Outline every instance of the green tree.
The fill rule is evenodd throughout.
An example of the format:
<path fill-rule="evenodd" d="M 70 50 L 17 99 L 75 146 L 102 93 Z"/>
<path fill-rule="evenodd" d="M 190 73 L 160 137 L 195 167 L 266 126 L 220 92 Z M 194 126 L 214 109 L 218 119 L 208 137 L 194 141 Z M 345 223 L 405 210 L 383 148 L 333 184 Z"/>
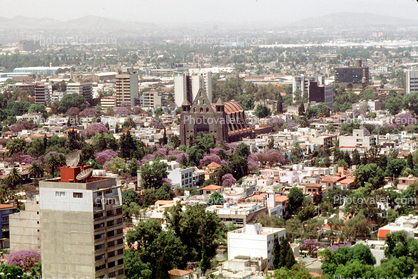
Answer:
<path fill-rule="evenodd" d="M 178 237 L 170 230 L 163 230 L 159 221 L 151 219 L 144 222 L 140 222 L 133 230 L 129 230 L 126 237 L 127 242 L 133 251 L 133 257 L 140 259 L 140 262 L 144 263 L 147 266 L 141 265 L 138 269 L 141 267 L 147 267 L 147 274 L 151 273 L 149 278 L 165 279 L 168 278 L 168 270 L 175 268 L 184 268 L 186 263 L 185 260 L 185 255 L 186 248 Z M 133 243 L 138 243 L 137 249 L 132 248 Z M 129 265 L 130 268 L 133 265 Z"/>
<path fill-rule="evenodd" d="M 135 177 L 137 176 L 138 166 L 137 162 L 138 162 L 136 158 L 132 158 L 132 159 L 128 165 L 128 168 L 130 175 Z"/>
<path fill-rule="evenodd" d="M 299 188 L 296 187 L 292 187 L 294 188 L 291 188 L 289 194 L 288 193 L 289 204 L 289 208 L 290 214 L 297 213 L 297 212 L 299 208 L 302 204 L 304 200 L 305 197 L 303 193 Z"/>
<path fill-rule="evenodd" d="M 146 162 L 140 167 L 141 179 L 141 187 L 144 189 L 158 189 L 162 184 L 162 180 L 163 178 L 167 178 L 168 174 L 167 169 L 167 165 L 165 162 L 158 160 L 150 160 Z"/>
<path fill-rule="evenodd" d="M 259 118 L 265 118 L 271 115 L 271 110 L 266 106 L 262 104 L 258 104 L 254 112 L 255 115 Z"/>
<path fill-rule="evenodd" d="M 356 165 L 356 166 L 360 164 L 361 162 L 360 154 L 359 153 L 357 149 L 355 148 L 354 152 L 353 150 L 352 159 L 352 165 Z"/>
<path fill-rule="evenodd" d="M 253 109 L 255 105 L 253 100 L 250 98 L 246 98 L 248 99 L 244 99 L 242 102 L 242 105 L 245 111 L 246 110 L 251 110 Z"/>
<path fill-rule="evenodd" d="M 7 155 L 10 156 L 11 156 L 20 152 L 24 151 L 26 148 L 26 142 L 24 138 L 15 138 L 11 141 L 13 142 L 9 142 L 6 144 L 6 148 L 8 149 Z"/>
<path fill-rule="evenodd" d="M 359 186 L 363 187 L 366 182 L 372 184 L 374 189 L 376 189 L 383 185 L 384 181 L 384 171 L 380 168 L 377 167 L 377 164 L 368 164 L 366 165 L 361 165 L 355 170 L 354 174 L 356 182 L 360 185 Z"/>
<path fill-rule="evenodd" d="M 81 109 L 79 110 L 84 110 L 86 107 L 86 99 L 82 95 L 75 93 L 71 94 L 65 94 L 61 101 L 61 111 L 65 112 L 71 108 L 74 107 Z"/>
<path fill-rule="evenodd" d="M 169 200 L 173 199 L 174 195 L 174 193 L 169 184 L 167 183 L 163 183 L 161 187 L 157 190 L 155 194 L 158 200 Z"/>
<path fill-rule="evenodd" d="M 406 167 L 407 163 L 404 159 L 391 159 L 393 160 L 389 160 L 386 167 L 385 175 L 388 176 L 392 176 L 399 177 L 403 171 Z"/>
<path fill-rule="evenodd" d="M 297 217 L 303 222 L 309 219 L 314 217 L 316 215 L 317 211 L 313 205 L 311 204 L 305 207 L 298 213 Z"/>
<path fill-rule="evenodd" d="M 198 205 L 194 206 L 187 206 L 185 211 L 181 211 L 181 206 L 171 207 L 165 215 L 171 218 L 167 218 L 168 228 L 174 230 L 176 237 L 178 235 L 187 248 L 187 261 L 198 261 L 203 272 L 204 273 L 211 266 L 210 263 L 211 259 L 216 255 L 216 250 L 219 244 L 218 240 L 223 232 L 224 228 L 217 214 L 206 211 L 204 205 Z"/>
<path fill-rule="evenodd" d="M 416 92 L 412 92 L 410 93 L 405 95 L 403 99 L 404 105 L 405 108 L 409 110 L 416 115 L 418 114 L 418 93 Z"/>
<path fill-rule="evenodd" d="M 220 205 L 224 203 L 224 198 L 221 193 L 214 191 L 216 192 L 212 193 L 207 203 L 209 204 L 207 205 Z"/>
<path fill-rule="evenodd" d="M 105 163 L 104 166 L 107 164 L 107 169 L 111 171 L 114 174 L 120 174 L 125 166 L 125 161 L 123 158 L 115 157 L 117 158 L 112 158 L 110 162 Z"/>
<path fill-rule="evenodd" d="M 13 167 L 9 175 L 9 179 L 11 183 L 11 184 L 15 186 L 16 185 L 21 181 L 22 177 L 20 172 L 17 168 Z"/>
<path fill-rule="evenodd" d="M 130 158 L 132 154 L 135 149 L 135 143 L 133 138 L 130 133 L 130 131 L 127 131 L 126 134 L 124 132 L 121 136 L 119 140 L 120 152 L 120 157 L 125 158 L 125 159 Z"/>
<path fill-rule="evenodd" d="M 140 204 L 140 197 L 138 193 L 136 191 L 132 190 L 126 190 L 122 192 L 122 200 L 124 205 L 129 205 L 132 203 Z"/>

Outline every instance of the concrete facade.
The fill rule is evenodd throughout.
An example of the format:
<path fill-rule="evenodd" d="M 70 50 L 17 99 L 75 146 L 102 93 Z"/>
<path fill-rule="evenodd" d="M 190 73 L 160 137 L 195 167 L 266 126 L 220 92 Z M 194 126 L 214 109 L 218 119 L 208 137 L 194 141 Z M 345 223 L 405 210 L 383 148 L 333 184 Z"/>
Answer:
<path fill-rule="evenodd" d="M 120 107 L 125 104 L 130 104 L 130 107 L 134 107 L 136 99 L 138 99 L 138 74 L 134 73 L 127 73 L 125 74 L 120 74 L 116 75 L 116 107 Z"/>
<path fill-rule="evenodd" d="M 41 243 L 40 236 L 41 238 L 40 227 L 40 214 L 39 196 L 36 196 L 32 199 L 25 201 L 25 209 L 17 213 L 12 214 L 9 218 L 10 232 L 10 251 L 12 252 L 22 250 L 34 250 L 40 253 L 41 251 Z"/>
<path fill-rule="evenodd" d="M 87 101 L 92 99 L 92 82 L 78 82 L 76 83 L 68 83 L 67 86 L 66 90 L 67 94 L 71 94 L 76 93 L 85 97 Z"/>
<path fill-rule="evenodd" d="M 228 232 L 228 259 L 232 259 L 236 257 L 243 256 L 251 256 L 249 257 L 268 259 L 268 267 L 271 268 L 273 267 L 273 252 L 274 238 L 276 235 L 280 239 L 281 236 L 285 237 L 285 228 L 273 228 L 261 227 L 261 224 L 254 224 L 248 225 L 248 224 L 243 228 Z"/>
<path fill-rule="evenodd" d="M 124 247 L 123 238 L 122 202 L 121 186 L 116 186 L 115 178 L 102 178 L 92 177 L 85 183 L 60 182 L 64 179 L 45 180 L 40 182 L 40 217 L 42 246 L 41 250 L 43 278 L 83 278 L 87 279 L 102 278 L 124 278 L 124 272 L 123 251 Z M 63 177 L 63 168 L 61 168 L 61 176 Z"/>

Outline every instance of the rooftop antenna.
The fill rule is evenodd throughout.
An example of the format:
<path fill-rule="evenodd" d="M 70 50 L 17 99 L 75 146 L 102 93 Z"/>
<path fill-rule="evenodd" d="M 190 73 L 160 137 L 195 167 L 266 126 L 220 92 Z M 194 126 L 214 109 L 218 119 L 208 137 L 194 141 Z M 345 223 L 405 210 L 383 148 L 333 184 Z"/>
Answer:
<path fill-rule="evenodd" d="M 93 170 L 92 168 L 87 168 L 89 169 L 86 169 L 81 172 L 76 176 L 76 180 L 80 180 L 87 179 L 91 174 Z"/>
<path fill-rule="evenodd" d="M 67 166 L 73 168 L 77 166 L 80 160 L 80 153 L 82 153 L 78 150 L 75 150 L 71 152 L 66 156 L 66 162 Z"/>

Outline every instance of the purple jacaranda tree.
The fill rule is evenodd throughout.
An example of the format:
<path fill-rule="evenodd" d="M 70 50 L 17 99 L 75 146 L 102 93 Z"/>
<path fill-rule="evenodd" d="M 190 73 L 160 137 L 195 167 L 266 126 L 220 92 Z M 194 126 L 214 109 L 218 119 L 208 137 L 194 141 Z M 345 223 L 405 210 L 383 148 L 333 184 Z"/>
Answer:
<path fill-rule="evenodd" d="M 228 173 L 223 176 L 222 177 L 222 186 L 229 187 L 235 184 L 237 181 L 233 176 L 233 175 Z"/>
<path fill-rule="evenodd" d="M 69 116 L 73 116 L 73 117 L 78 115 L 80 113 L 80 109 L 77 107 L 71 107 L 71 108 L 67 110 L 66 115 Z"/>
<path fill-rule="evenodd" d="M 256 172 L 258 169 L 259 165 L 258 158 L 258 154 L 260 153 L 251 153 L 248 157 L 247 162 L 248 160 L 248 171 L 251 172 Z"/>
<path fill-rule="evenodd" d="M 279 129 L 282 125 L 283 127 L 284 121 L 282 119 L 276 116 L 277 117 L 271 117 L 271 118 L 267 120 L 266 124 L 272 126 L 279 127 Z"/>
<path fill-rule="evenodd" d="M 325 246 L 316 239 L 305 239 L 303 243 L 301 244 L 301 248 L 305 250 L 308 250 L 308 254 L 312 256 L 317 253 L 318 249 L 323 247 Z"/>
<path fill-rule="evenodd" d="M 30 271 L 31 267 L 34 267 L 41 259 L 41 255 L 40 253 L 33 250 L 21 250 L 13 252 L 12 252 L 8 255 L 6 257 L 7 264 L 18 266 L 22 268 L 24 272 L 26 272 Z"/>
<path fill-rule="evenodd" d="M 81 112 L 79 114 L 80 117 L 90 117 L 90 118 L 95 116 L 98 112 L 96 109 L 92 108 L 87 108 L 85 109 Z"/>
<path fill-rule="evenodd" d="M 214 162 L 218 164 L 222 164 L 223 159 L 222 161 L 221 159 L 218 155 L 214 154 L 210 154 L 205 156 L 199 161 L 200 165 L 205 166 L 209 165 L 210 163 Z"/>
<path fill-rule="evenodd" d="M 107 149 L 107 150 L 102 151 L 95 154 L 95 160 L 98 164 L 103 165 L 107 162 L 110 162 L 111 160 L 112 159 L 118 157 L 118 155 L 115 151 Z"/>
<path fill-rule="evenodd" d="M 128 116 L 130 113 L 129 109 L 125 107 L 116 107 L 118 108 L 114 108 L 114 112 L 118 115 L 123 116 Z"/>
<path fill-rule="evenodd" d="M 97 123 L 93 123 L 88 126 L 85 131 L 85 135 L 89 138 L 99 133 L 108 133 L 108 129 L 107 128 L 104 124 L 95 122 Z"/>
<path fill-rule="evenodd" d="M 21 121 L 9 126 L 10 131 L 15 133 L 20 132 L 23 130 L 32 130 L 35 126 L 36 125 L 32 123 L 27 121 Z"/>
<path fill-rule="evenodd" d="M 351 249 L 352 245 L 350 242 L 346 241 L 346 242 L 339 244 L 335 244 L 328 247 L 328 248 L 330 251 L 334 251 L 341 247 L 350 247 Z"/>
<path fill-rule="evenodd" d="M 32 164 L 35 160 L 35 158 L 29 155 L 20 155 L 19 161 L 22 163 L 27 164 L 25 165 L 29 165 Z"/>

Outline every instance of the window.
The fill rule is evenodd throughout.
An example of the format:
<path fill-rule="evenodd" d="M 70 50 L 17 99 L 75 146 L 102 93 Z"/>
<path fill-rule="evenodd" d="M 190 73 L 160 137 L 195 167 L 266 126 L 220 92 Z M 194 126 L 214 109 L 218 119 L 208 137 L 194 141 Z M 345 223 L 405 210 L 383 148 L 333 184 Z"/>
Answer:
<path fill-rule="evenodd" d="M 118 275 L 123 275 L 124 273 L 124 269 L 122 269 L 118 271 Z"/>
<path fill-rule="evenodd" d="M 116 220 L 116 224 L 122 224 L 123 223 L 123 219 L 121 218 L 120 218 Z"/>
<path fill-rule="evenodd" d="M 111 258 L 115 256 L 115 251 L 110 252 L 108 254 L 108 258 Z"/>
<path fill-rule="evenodd" d="M 115 235 L 115 231 L 111 231 L 107 232 L 107 237 L 111 237 Z"/>
<path fill-rule="evenodd" d="M 97 240 L 105 237 L 105 234 L 103 233 L 99 234 L 96 234 L 95 236 L 95 240 Z"/>
<path fill-rule="evenodd" d="M 122 265 L 124 263 L 123 260 L 124 259 L 119 259 L 118 261 L 118 265 Z"/>
<path fill-rule="evenodd" d="M 121 228 L 122 229 L 117 229 L 117 234 L 122 234 L 123 233 L 123 229 Z"/>
<path fill-rule="evenodd" d="M 106 264 L 101 264 L 103 265 L 96 266 L 96 271 L 98 271 L 106 268 Z"/>
<path fill-rule="evenodd" d="M 102 260 L 105 258 L 105 254 L 101 254 L 103 255 L 99 255 L 95 257 L 96 262 L 97 261 Z"/>
<path fill-rule="evenodd" d="M 117 210 L 116 208 L 116 214 L 122 214 L 122 208 L 118 208 Z"/>
<path fill-rule="evenodd" d="M 109 243 L 108 241 L 108 247 L 112 247 L 116 245 L 115 244 L 114 241 L 110 241 Z"/>
<path fill-rule="evenodd" d="M 83 198 L 83 193 L 74 192 L 73 194 L 73 198 Z"/>
<path fill-rule="evenodd" d="M 100 223 L 95 225 L 94 226 L 95 231 L 97 229 L 104 228 L 104 223 Z"/>
<path fill-rule="evenodd" d="M 123 244 L 123 239 L 121 238 L 122 239 L 118 239 L 117 242 L 118 245 Z"/>
<path fill-rule="evenodd" d="M 124 253 L 123 249 L 119 249 L 117 252 L 118 255 L 120 255 Z"/>
<path fill-rule="evenodd" d="M 108 268 L 111 268 L 116 266 L 116 262 L 112 262 L 108 263 Z"/>
<path fill-rule="evenodd" d="M 108 276 L 109 276 L 109 278 L 115 277 L 116 276 L 116 272 L 110 272 Z"/>
<path fill-rule="evenodd" d="M 110 221 L 107 222 L 107 227 L 113 226 L 114 224 L 114 220 Z"/>
<path fill-rule="evenodd" d="M 95 250 L 99 250 L 105 248 L 105 244 L 99 244 L 101 245 L 96 245 L 95 248 Z"/>
<path fill-rule="evenodd" d="M 107 210 L 107 216 L 113 216 L 114 214 L 113 215 L 113 210 L 109 210 L 108 212 Z"/>
<path fill-rule="evenodd" d="M 55 197 L 65 197 L 65 192 L 56 191 L 55 193 Z"/>

